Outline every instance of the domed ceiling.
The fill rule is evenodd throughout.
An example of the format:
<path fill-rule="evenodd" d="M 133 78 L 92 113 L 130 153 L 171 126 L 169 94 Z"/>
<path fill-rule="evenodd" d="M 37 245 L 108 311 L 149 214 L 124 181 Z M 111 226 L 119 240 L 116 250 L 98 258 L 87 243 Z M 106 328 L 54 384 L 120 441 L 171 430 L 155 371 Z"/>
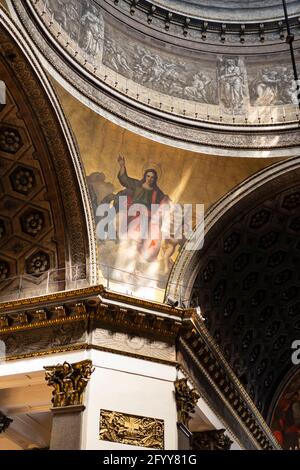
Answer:
<path fill-rule="evenodd" d="M 299 280 L 299 259 L 300 200 L 299 185 L 266 197 L 268 191 L 274 191 L 274 185 L 267 183 L 264 188 L 265 196 L 256 191 L 255 198 L 247 197 L 235 207 L 228 211 L 227 215 L 206 236 L 203 252 L 199 255 L 199 273 L 194 285 L 193 298 L 196 305 L 200 305 L 202 313 L 206 319 L 206 325 L 220 347 L 232 368 L 266 419 L 272 408 L 271 401 L 287 374 L 295 369 L 291 359 L 292 350 L 291 345 L 299 336 L 300 323 Z M 285 184 L 290 184 L 287 177 Z M 263 200 L 258 204 L 259 197 Z"/>
<path fill-rule="evenodd" d="M 213 2 L 210 0 L 155 0 L 153 3 L 173 10 L 184 14 L 212 20 L 217 20 L 229 22 L 239 21 L 243 21 L 247 23 L 254 21 L 265 21 L 283 18 L 283 9 L 281 0 L 265 0 L 261 1 L 253 0 L 217 0 Z M 298 0 L 286 0 L 289 14 L 294 16 L 300 14 L 300 5 Z"/>
<path fill-rule="evenodd" d="M 11 0 L 10 6 L 21 27 L 28 32 L 47 61 L 50 73 L 72 93 L 103 116 L 125 127 L 144 132 L 154 140 L 194 150 L 195 146 L 202 152 L 226 155 L 240 155 L 240 149 L 250 150 L 252 156 L 261 156 L 256 149 L 283 155 L 282 150 L 288 148 L 289 154 L 298 153 L 299 137 L 299 108 L 284 21 L 277 20 L 282 17 L 279 0 L 259 2 L 270 7 L 262 8 L 258 1 L 250 2 L 227 2 L 223 8 L 220 0 L 212 4 L 206 0 L 199 2 L 205 12 L 222 11 L 245 16 L 250 22 L 239 19 L 226 22 L 225 13 L 220 13 L 222 20 L 209 20 L 187 16 L 189 5 L 201 10 L 197 1 L 158 0 L 158 2 L 122 0 L 85 0 L 81 2 L 53 0 L 30 2 Z M 295 35 L 294 45 L 296 62 L 300 63 L 299 21 L 294 14 L 300 7 L 299 2 L 290 1 L 289 6 L 291 32 Z M 273 21 L 254 20 L 250 12 L 265 11 Z M 186 14 L 167 8 L 169 4 L 187 5 Z M 235 8 L 241 4 L 248 5 L 249 9 Z"/>

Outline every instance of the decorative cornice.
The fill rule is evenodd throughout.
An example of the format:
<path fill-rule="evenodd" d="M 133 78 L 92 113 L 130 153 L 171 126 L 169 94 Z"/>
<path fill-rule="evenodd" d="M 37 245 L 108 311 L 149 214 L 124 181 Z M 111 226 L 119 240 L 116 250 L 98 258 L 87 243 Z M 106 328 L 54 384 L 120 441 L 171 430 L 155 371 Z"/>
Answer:
<path fill-rule="evenodd" d="M 8 355 L 7 359 L 33 357 L 67 351 L 93 349 L 93 334 L 88 341 L 84 333 L 101 327 L 113 332 L 122 331 L 130 335 L 143 335 L 147 338 L 160 338 L 167 343 L 178 343 L 178 351 L 182 351 L 188 363 L 193 364 L 211 385 L 222 403 L 238 423 L 257 448 L 270 449 L 279 448 L 266 424 L 226 361 L 217 345 L 194 309 L 184 310 L 140 300 L 126 296 L 107 293 L 102 285 L 86 289 L 76 291 L 60 293 L 55 305 L 55 294 L 42 298 L 32 299 L 31 306 L 35 305 L 37 310 L 27 311 L 19 302 L 19 312 L 16 304 L 14 314 L 3 314 L 20 322 L 20 331 L 13 334 L 19 336 L 13 339 L 10 328 L 14 328 L 13 324 L 6 326 L 1 332 L 0 338 L 7 342 L 8 338 L 16 342 L 30 344 L 30 348 L 23 355 L 19 353 Z M 32 339 L 28 337 L 28 321 L 34 320 L 31 330 L 37 329 L 37 336 Z M 179 407 L 182 422 L 188 422 L 189 409 Z M 53 335 L 54 347 L 51 342 L 40 343 L 44 331 L 45 336 Z M 64 341 L 56 346 L 55 339 L 61 333 Z M 60 322 L 63 331 L 50 333 Z M 148 360 L 157 360 L 142 357 L 143 350 L 140 354 L 126 354 Z M 35 346 L 31 341 L 36 341 L 40 350 L 32 351 Z M 191 399 L 188 403 L 194 402 L 196 391 Z M 70 326 L 79 324 L 79 330 Z M 122 349 L 114 352 L 122 355 Z M 105 350 L 105 348 L 97 348 L 97 343 L 95 349 Z M 65 303 L 61 298 L 65 294 Z M 67 324 L 69 331 L 64 330 Z M 51 315 L 57 316 L 51 320 Z M 177 393 L 183 387 L 178 387 Z"/>
<path fill-rule="evenodd" d="M 209 333 L 203 322 L 195 311 L 191 317 L 189 314 L 185 321 L 185 332 L 182 330 L 180 342 L 193 359 L 196 366 L 200 368 L 211 382 L 215 389 L 219 391 L 233 411 L 238 419 L 248 431 L 249 435 L 254 439 L 259 447 L 263 449 L 269 449 L 280 448 L 276 440 L 269 429 L 260 413 L 232 370 L 221 352 L 219 347 Z"/>
<path fill-rule="evenodd" d="M 106 290 L 102 284 L 80 289 L 68 290 L 63 292 L 59 292 L 42 296 L 0 303 L 0 314 L 10 311 L 17 311 L 20 309 L 29 309 L 37 307 L 40 305 L 46 306 L 57 303 L 61 301 L 66 302 L 70 302 L 73 300 L 79 301 L 79 299 L 85 300 L 94 298 L 96 304 L 101 300 L 106 300 L 119 305 L 127 304 L 131 306 L 134 304 L 136 308 L 141 308 L 146 310 L 157 311 L 176 317 L 182 317 L 183 313 L 182 309 L 173 307 L 162 303 L 154 302 L 114 292 Z"/>
<path fill-rule="evenodd" d="M 180 317 L 175 318 L 169 317 L 161 317 L 158 307 L 157 312 L 147 313 L 132 309 L 115 305 L 100 303 L 94 316 L 95 319 L 100 320 L 105 325 L 112 327 L 125 327 L 127 332 L 140 332 L 153 334 L 160 337 L 167 337 L 176 338 L 181 327 L 181 321 Z"/>
<path fill-rule="evenodd" d="M 104 2 L 114 6 L 121 14 L 125 12 L 133 17 L 137 16 L 137 21 L 143 21 L 151 27 L 155 22 L 155 26 L 167 32 L 174 26 L 181 29 L 181 35 L 186 38 L 194 31 L 200 31 L 202 41 L 206 41 L 209 35 L 210 41 L 217 42 L 226 43 L 229 36 L 232 42 L 232 36 L 236 36 L 236 42 L 240 42 L 243 45 L 247 45 L 247 39 L 252 36 L 257 44 L 262 44 L 269 40 L 278 42 L 285 40 L 286 28 L 286 24 L 284 20 L 284 14 L 282 9 L 282 17 L 275 20 L 264 20 L 251 22 L 231 21 L 223 21 L 208 19 L 203 16 L 202 18 L 191 15 L 186 15 L 174 10 L 163 7 L 163 6 L 149 0 L 104 0 Z M 299 27 L 299 20 L 298 15 L 291 15 L 289 19 L 289 25 L 291 29 Z M 250 44 L 253 45 L 253 39 Z"/>

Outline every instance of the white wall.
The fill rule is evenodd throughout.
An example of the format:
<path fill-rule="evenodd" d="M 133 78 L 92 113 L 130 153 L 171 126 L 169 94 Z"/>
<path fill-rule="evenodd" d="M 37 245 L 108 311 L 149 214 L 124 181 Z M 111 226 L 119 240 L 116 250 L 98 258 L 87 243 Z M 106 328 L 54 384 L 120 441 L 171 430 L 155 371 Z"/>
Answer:
<path fill-rule="evenodd" d="M 156 363 L 144 360 L 98 351 L 92 351 L 91 356 L 95 370 L 90 380 L 86 397 L 86 410 L 84 414 L 84 428 L 82 444 L 83 449 L 105 449 L 109 450 L 118 449 L 137 449 L 137 447 L 99 440 L 99 431 L 100 409 L 122 412 L 135 415 L 163 419 L 165 426 L 165 450 L 177 449 L 177 428 L 176 424 L 177 418 L 176 405 L 174 397 L 174 381 L 176 377 L 176 371 L 175 367 Z"/>

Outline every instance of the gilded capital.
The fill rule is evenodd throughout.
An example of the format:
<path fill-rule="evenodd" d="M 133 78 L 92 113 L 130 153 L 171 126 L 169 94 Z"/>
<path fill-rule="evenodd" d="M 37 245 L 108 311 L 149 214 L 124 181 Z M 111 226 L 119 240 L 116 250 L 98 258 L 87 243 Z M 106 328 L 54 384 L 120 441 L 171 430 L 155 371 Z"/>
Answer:
<path fill-rule="evenodd" d="M 178 422 L 183 423 L 187 428 L 189 421 L 191 418 L 190 414 L 194 413 L 197 402 L 200 397 L 196 389 L 192 389 L 188 386 L 186 377 L 175 381 L 175 396 L 177 408 L 178 416 Z"/>
<path fill-rule="evenodd" d="M 53 397 L 52 400 L 53 407 L 63 407 L 73 405 L 81 405 L 83 402 L 83 394 L 92 373 L 93 373 L 94 369 L 90 360 L 86 360 L 72 364 L 65 362 L 62 364 L 58 364 L 54 366 L 45 366 L 46 374 L 45 378 L 49 386 L 52 386 L 54 389 L 52 393 Z"/>

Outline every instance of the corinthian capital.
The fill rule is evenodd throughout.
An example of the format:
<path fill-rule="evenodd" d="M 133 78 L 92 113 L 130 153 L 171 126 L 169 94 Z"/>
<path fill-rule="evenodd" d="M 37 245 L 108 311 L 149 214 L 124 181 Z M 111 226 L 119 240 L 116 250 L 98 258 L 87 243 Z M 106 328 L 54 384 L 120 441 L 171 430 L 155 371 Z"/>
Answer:
<path fill-rule="evenodd" d="M 196 390 L 189 387 L 187 383 L 187 379 L 183 378 L 175 381 L 175 396 L 177 408 L 178 416 L 178 421 L 182 423 L 187 427 L 190 419 L 191 419 L 191 414 L 195 412 L 195 407 L 200 396 Z"/>
<path fill-rule="evenodd" d="M 52 393 L 53 397 L 52 399 L 53 407 L 60 407 L 74 405 L 81 405 L 83 401 L 83 394 L 92 373 L 93 373 L 94 369 L 90 360 L 85 360 L 80 362 L 71 364 L 66 362 L 52 366 L 43 367 L 46 371 L 46 380 L 48 384 L 54 388 Z"/>

